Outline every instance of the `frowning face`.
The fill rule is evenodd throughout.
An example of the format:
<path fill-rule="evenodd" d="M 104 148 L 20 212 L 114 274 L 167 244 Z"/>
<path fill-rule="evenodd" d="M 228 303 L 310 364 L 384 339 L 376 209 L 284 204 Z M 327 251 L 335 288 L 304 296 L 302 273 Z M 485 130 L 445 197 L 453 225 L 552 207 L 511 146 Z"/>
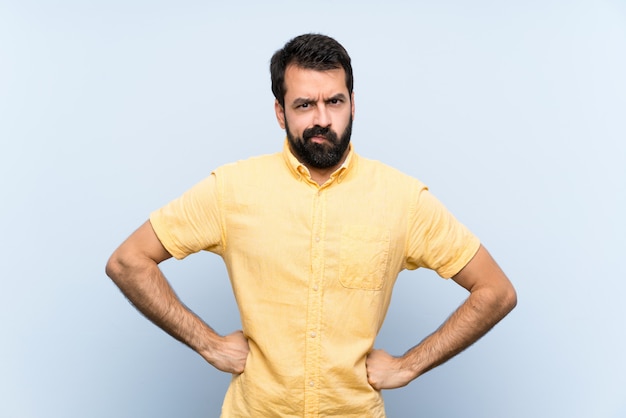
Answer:
<path fill-rule="evenodd" d="M 350 141 L 352 122 L 354 114 L 354 101 L 348 92 L 345 80 L 345 72 L 342 68 L 323 71 L 312 70 L 290 65 L 285 72 L 285 86 L 284 109 L 276 100 L 275 107 L 278 123 L 286 131 L 291 151 L 308 168 L 326 169 L 338 167 L 345 158 Z"/>

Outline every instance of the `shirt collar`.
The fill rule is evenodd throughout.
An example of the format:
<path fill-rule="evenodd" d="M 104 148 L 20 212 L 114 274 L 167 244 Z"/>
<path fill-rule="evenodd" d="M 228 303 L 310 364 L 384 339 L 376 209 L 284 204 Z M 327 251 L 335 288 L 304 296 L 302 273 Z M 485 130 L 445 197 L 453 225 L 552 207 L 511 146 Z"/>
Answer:
<path fill-rule="evenodd" d="M 283 149 L 283 158 L 291 173 L 299 180 L 305 180 L 312 181 L 310 175 L 308 168 L 301 163 L 293 154 L 289 146 L 288 140 L 285 138 Z M 356 163 L 357 156 L 353 150 L 352 142 L 351 144 L 350 142 L 348 150 L 348 155 L 343 163 L 330 177 L 327 183 L 330 183 L 336 180 L 339 184 L 343 180 L 348 173 L 352 170 Z"/>

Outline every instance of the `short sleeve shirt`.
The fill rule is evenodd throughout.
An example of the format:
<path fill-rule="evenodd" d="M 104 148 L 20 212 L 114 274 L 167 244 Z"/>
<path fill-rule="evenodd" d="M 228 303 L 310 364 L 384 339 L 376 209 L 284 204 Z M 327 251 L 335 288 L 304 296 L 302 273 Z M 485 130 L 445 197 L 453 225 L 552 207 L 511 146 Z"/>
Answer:
<path fill-rule="evenodd" d="M 445 278 L 453 277 L 469 262 L 479 248 L 480 242 L 465 226 L 458 222 L 421 182 L 384 164 L 361 157 L 351 150 L 344 164 L 321 186 L 312 181 L 307 168 L 297 161 L 286 142 L 282 153 L 257 157 L 220 167 L 179 198 L 151 214 L 152 226 L 166 249 L 178 260 L 203 249 L 221 255 L 225 262 L 239 308 L 244 333 L 249 341 L 250 351 L 243 374 L 234 376 L 225 398 L 222 413 L 224 418 L 245 417 L 385 417 L 382 395 L 368 384 L 365 365 L 366 354 L 371 350 L 388 308 L 394 283 L 401 270 L 425 267 Z"/>

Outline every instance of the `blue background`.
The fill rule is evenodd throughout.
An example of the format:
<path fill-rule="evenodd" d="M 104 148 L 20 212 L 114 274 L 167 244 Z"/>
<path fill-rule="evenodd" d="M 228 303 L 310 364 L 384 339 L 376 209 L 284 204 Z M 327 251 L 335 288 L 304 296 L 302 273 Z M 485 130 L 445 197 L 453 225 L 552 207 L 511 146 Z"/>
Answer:
<path fill-rule="evenodd" d="M 103 272 L 108 255 L 153 211 L 184 191 L 222 163 L 280 150 L 284 136 L 275 121 L 268 69 L 269 56 L 293 36 L 311 31 L 329 34 L 342 42 L 351 54 L 355 71 L 356 115 L 353 142 L 358 153 L 387 163 L 424 181 L 449 209 L 479 236 L 514 282 L 520 298 L 517 309 L 481 341 L 453 360 L 403 388 L 384 392 L 389 417 L 626 417 L 626 352 L 623 256 L 626 245 L 626 5 L 624 1 L 393 1 L 301 2 L 286 1 L 70 1 L 0 0 L 0 321 L 0 417 L 217 417 L 229 379 L 137 314 Z M 399 355 L 434 330 L 466 296 L 459 287 L 427 270 L 401 273 L 377 346 Z M 206 253 L 161 265 L 181 298 L 219 332 L 228 333 L 240 326 L 225 269 L 218 257 Z"/>

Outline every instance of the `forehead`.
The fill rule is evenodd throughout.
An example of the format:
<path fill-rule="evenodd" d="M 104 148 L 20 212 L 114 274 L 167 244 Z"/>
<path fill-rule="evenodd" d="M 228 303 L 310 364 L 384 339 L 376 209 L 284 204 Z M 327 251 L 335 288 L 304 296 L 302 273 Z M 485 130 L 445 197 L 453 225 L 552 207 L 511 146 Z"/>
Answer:
<path fill-rule="evenodd" d="M 325 97 L 330 97 L 340 93 L 348 96 L 348 92 L 345 79 L 345 70 L 342 68 L 320 71 L 299 67 L 295 65 L 290 65 L 286 68 L 284 81 L 286 86 L 285 100 L 289 101 L 296 98 L 306 97 L 310 98 Z"/>

